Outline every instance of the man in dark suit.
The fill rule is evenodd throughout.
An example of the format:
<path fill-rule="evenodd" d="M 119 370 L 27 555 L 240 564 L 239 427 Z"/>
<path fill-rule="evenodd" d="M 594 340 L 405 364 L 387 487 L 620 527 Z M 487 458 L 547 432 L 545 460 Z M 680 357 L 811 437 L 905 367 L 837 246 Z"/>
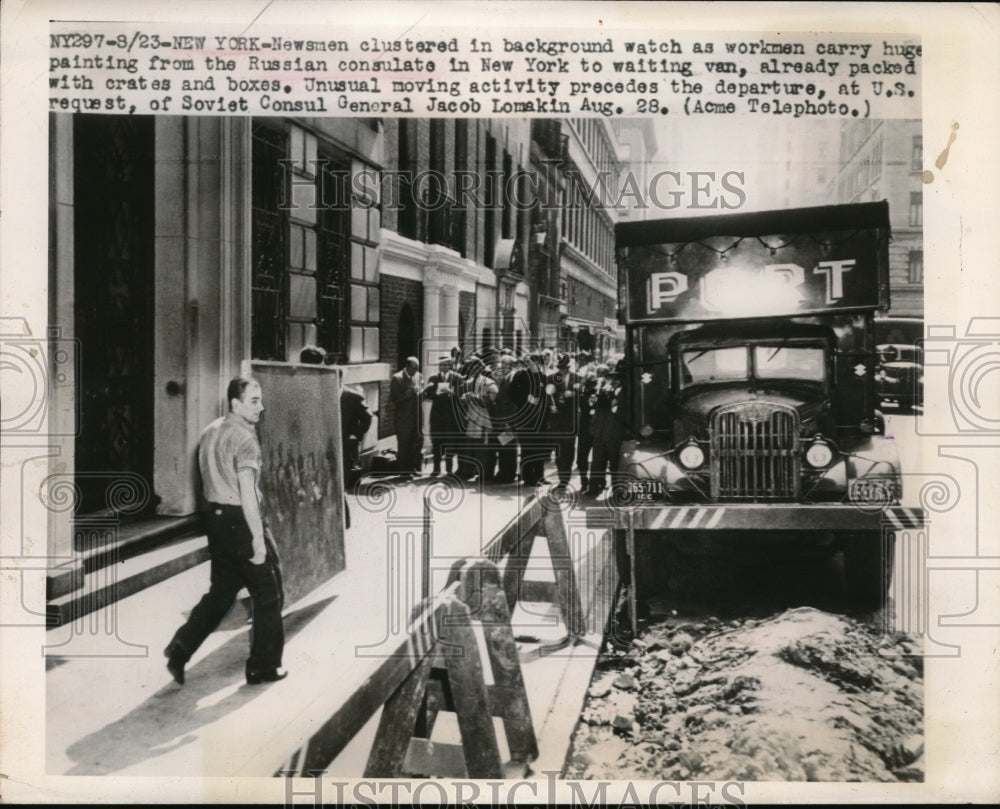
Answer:
<path fill-rule="evenodd" d="M 461 392 L 464 377 L 453 370 L 453 361 L 451 356 L 441 356 L 438 361 L 438 373 L 429 377 L 423 392 L 424 397 L 431 402 L 430 422 L 433 468 L 432 474 L 436 476 L 440 474 L 443 460 L 445 474 L 451 474 L 454 470 L 454 461 L 463 439 L 463 429 L 460 424 L 458 398 Z"/>
<path fill-rule="evenodd" d="M 613 485 L 622 444 L 625 436 L 627 407 L 624 399 L 620 372 L 616 370 L 608 370 L 607 375 L 598 385 L 594 410 L 591 422 L 591 432 L 593 444 L 593 456 L 587 493 L 595 498 L 607 487 L 607 474 L 610 474 Z"/>
<path fill-rule="evenodd" d="M 518 409 L 515 428 L 521 451 L 521 479 L 526 486 L 535 486 L 544 482 L 544 463 L 553 448 L 543 434 L 546 430 L 547 400 L 544 375 L 542 370 L 543 358 L 539 352 L 522 359 L 511 380 L 511 397 Z"/>
<path fill-rule="evenodd" d="M 394 408 L 394 421 L 397 439 L 397 460 L 400 474 L 407 477 L 412 477 L 421 473 L 423 439 L 420 427 L 421 418 L 420 395 L 423 388 L 423 380 L 419 370 L 419 360 L 415 357 L 408 357 L 403 368 L 391 377 L 390 384 L 389 399 Z"/>
<path fill-rule="evenodd" d="M 555 370 L 550 371 L 546 377 L 546 392 L 548 399 L 548 422 L 551 438 L 555 446 L 559 488 L 565 488 L 570 482 L 577 441 L 578 419 L 575 383 L 575 377 L 570 368 L 570 359 L 568 354 L 560 352 L 555 355 Z"/>
<path fill-rule="evenodd" d="M 577 443 L 576 462 L 580 477 L 580 492 L 586 492 L 589 487 L 589 470 L 592 445 L 591 424 L 592 409 L 596 400 L 597 386 L 597 377 L 594 369 L 592 354 L 583 350 L 577 354 L 576 370 L 572 374 L 571 383 L 574 390 L 577 409 Z"/>
<path fill-rule="evenodd" d="M 512 397 L 512 382 L 514 374 L 514 358 L 508 349 L 499 353 L 494 372 L 494 379 L 498 388 L 497 397 L 490 412 L 491 420 L 491 433 L 490 444 L 496 456 L 497 462 L 494 481 L 501 484 L 514 483 L 517 477 L 517 454 L 518 450 L 515 429 L 518 412 L 518 406 Z"/>

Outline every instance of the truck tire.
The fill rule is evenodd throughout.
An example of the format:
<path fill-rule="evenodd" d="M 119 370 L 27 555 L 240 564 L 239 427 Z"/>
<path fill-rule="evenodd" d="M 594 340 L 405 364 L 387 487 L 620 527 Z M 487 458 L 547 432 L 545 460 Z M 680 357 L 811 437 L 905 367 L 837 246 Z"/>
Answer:
<path fill-rule="evenodd" d="M 884 536 L 878 531 L 850 534 L 845 540 L 843 547 L 845 587 L 847 596 L 852 606 L 863 609 L 876 609 L 885 606 L 893 572 L 895 536 L 891 534 Z"/>

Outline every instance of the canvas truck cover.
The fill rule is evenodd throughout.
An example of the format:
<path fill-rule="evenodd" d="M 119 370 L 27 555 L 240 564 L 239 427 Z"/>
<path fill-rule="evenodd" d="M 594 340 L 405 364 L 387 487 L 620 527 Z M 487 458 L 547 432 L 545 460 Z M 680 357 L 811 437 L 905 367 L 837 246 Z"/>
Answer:
<path fill-rule="evenodd" d="M 625 324 L 704 321 L 865 311 L 889 308 L 888 259 L 889 226 L 888 202 L 881 202 L 622 223 L 616 225 L 620 294 Z"/>

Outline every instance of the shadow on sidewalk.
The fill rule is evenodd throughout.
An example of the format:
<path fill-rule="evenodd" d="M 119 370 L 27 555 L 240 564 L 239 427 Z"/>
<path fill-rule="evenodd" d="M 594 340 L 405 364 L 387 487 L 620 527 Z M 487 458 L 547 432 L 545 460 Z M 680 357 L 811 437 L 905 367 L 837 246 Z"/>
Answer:
<path fill-rule="evenodd" d="M 186 683 L 182 688 L 171 682 L 121 719 L 73 743 L 65 754 L 76 763 L 66 775 L 100 775 L 113 773 L 169 753 L 195 741 L 199 730 L 247 705 L 256 697 L 266 692 L 269 686 L 247 686 L 243 680 L 244 665 L 248 652 L 248 633 L 240 633 L 186 671 Z M 284 620 L 286 642 L 337 599 L 334 595 L 285 615 Z M 224 623 L 238 623 L 232 617 L 234 613 L 239 617 L 240 609 L 233 609 Z M 99 690 L 106 684 L 92 683 L 88 686 Z M 217 701 L 210 698 L 224 691 L 226 695 Z M 178 772 L 173 775 L 181 776 L 202 774 Z M 231 739 L 232 744 L 239 744 L 239 739 Z M 289 680 L 296 676 L 292 671 Z"/>

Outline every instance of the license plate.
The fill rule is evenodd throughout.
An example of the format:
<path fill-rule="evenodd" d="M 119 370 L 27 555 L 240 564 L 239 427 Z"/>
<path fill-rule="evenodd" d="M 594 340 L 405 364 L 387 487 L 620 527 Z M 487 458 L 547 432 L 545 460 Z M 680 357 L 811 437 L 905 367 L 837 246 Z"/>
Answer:
<path fill-rule="evenodd" d="M 662 481 L 646 480 L 628 481 L 626 484 L 626 491 L 630 494 L 643 495 L 656 494 L 665 494 L 665 487 Z"/>
<path fill-rule="evenodd" d="M 902 493 L 902 486 L 898 480 L 890 479 L 869 478 L 851 481 L 849 496 L 850 502 L 861 507 L 869 507 L 880 508 L 900 501 Z"/>

